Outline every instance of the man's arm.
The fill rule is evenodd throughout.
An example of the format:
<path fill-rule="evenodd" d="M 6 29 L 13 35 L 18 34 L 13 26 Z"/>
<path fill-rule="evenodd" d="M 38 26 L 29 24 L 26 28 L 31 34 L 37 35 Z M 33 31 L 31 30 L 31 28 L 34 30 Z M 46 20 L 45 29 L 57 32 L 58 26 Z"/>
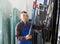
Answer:
<path fill-rule="evenodd" d="M 25 40 L 25 37 L 24 36 L 20 36 L 22 30 L 21 29 L 19 24 L 17 24 L 15 28 L 16 32 L 16 36 L 18 40 Z"/>

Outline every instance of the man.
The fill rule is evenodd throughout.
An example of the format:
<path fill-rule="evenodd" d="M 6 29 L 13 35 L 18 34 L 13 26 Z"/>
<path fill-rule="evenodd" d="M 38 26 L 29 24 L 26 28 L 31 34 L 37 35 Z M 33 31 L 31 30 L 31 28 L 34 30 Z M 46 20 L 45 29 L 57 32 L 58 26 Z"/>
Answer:
<path fill-rule="evenodd" d="M 26 11 L 22 11 L 21 14 L 21 21 L 17 24 L 16 29 L 17 33 L 16 36 L 18 40 L 18 44 L 33 44 L 31 43 L 32 35 L 29 35 L 29 31 L 30 29 L 31 23 L 27 22 L 28 18 L 28 15 Z M 32 29 L 36 29 L 40 30 L 41 27 L 40 26 L 32 25 Z"/>

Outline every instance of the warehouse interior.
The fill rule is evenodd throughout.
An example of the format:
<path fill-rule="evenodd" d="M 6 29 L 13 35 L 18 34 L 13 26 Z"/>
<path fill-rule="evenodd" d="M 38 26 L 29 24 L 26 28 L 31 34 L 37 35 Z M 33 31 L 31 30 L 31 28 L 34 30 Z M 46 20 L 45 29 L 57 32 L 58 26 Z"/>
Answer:
<path fill-rule="evenodd" d="M 17 40 L 18 41 L 16 37 L 15 36 L 16 31 L 15 28 L 16 24 L 20 21 L 20 14 L 22 10 L 23 12 L 23 10 L 28 12 L 29 20 L 27 21 L 32 22 L 33 21 L 33 24 L 41 26 L 39 25 L 43 25 L 43 28 L 42 29 L 38 31 L 36 30 L 31 30 L 33 31 L 32 35 L 33 33 L 32 44 L 60 44 L 60 0 L 0 0 L 0 44 L 17 44 Z M 33 19 L 32 18 L 33 16 Z"/>

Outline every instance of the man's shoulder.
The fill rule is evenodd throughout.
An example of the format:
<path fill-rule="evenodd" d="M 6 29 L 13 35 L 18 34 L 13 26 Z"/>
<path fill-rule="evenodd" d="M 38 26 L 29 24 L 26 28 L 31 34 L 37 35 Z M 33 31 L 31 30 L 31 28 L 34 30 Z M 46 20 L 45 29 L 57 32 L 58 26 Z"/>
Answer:
<path fill-rule="evenodd" d="M 30 25 L 32 24 L 30 22 L 26 22 Z"/>
<path fill-rule="evenodd" d="M 15 25 L 17 26 L 22 24 L 22 22 L 19 22 Z M 26 23 L 31 25 L 31 23 L 29 22 Z"/>
<path fill-rule="evenodd" d="M 19 22 L 15 25 L 18 26 L 22 23 L 20 22 Z"/>

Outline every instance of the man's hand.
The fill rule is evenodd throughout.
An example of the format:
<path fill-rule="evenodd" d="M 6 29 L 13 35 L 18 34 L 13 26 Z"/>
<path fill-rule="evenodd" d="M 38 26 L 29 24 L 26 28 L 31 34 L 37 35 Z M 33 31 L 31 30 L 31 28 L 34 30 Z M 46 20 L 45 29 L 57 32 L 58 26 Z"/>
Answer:
<path fill-rule="evenodd" d="M 32 39 L 32 35 L 26 35 L 25 39 L 26 37 L 26 40 Z"/>

